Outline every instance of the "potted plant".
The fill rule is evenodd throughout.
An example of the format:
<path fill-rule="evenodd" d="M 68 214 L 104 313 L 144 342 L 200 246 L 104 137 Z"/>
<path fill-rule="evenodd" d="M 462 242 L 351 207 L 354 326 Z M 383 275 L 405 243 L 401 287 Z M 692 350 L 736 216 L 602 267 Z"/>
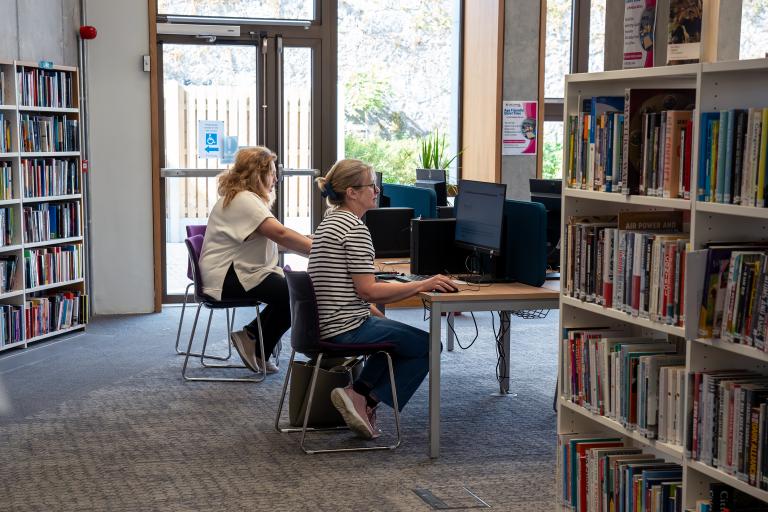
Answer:
<path fill-rule="evenodd" d="M 447 170 L 450 165 L 461 153 L 461 151 L 451 156 L 446 155 L 447 143 L 445 134 L 440 134 L 438 129 L 436 129 L 424 138 L 420 139 L 420 149 L 418 155 L 418 169 L 430 170 L 432 169 Z M 447 191 L 449 196 L 454 196 L 457 194 L 456 185 L 450 184 Z"/>

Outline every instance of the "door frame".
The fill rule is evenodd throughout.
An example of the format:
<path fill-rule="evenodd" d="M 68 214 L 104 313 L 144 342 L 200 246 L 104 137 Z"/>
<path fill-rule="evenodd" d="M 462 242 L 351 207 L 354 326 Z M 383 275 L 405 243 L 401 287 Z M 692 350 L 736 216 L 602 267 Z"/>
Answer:
<path fill-rule="evenodd" d="M 220 37 L 213 43 L 202 43 L 193 36 L 157 35 L 157 0 L 147 0 L 149 9 L 150 96 L 152 151 L 152 184 L 154 271 L 154 312 L 161 312 L 164 301 L 172 301 L 173 296 L 166 296 L 165 285 L 164 235 L 165 227 L 164 181 L 160 174 L 163 143 L 162 108 L 162 68 L 160 44 L 167 43 L 190 44 L 254 44 L 254 35 L 260 35 L 265 32 L 271 35 L 282 35 L 284 43 L 288 41 L 295 42 L 290 46 L 313 46 L 313 68 L 312 73 L 313 95 L 313 116 L 320 116 L 317 121 L 313 120 L 313 146 L 312 166 L 325 173 L 337 159 L 337 36 L 338 18 L 336 0 L 315 0 L 315 19 L 306 26 L 294 26 L 278 23 L 270 24 L 270 20 L 252 20 L 232 19 L 232 24 L 241 25 L 241 37 Z M 319 219 L 322 212 L 321 201 L 315 201 L 312 219 Z M 313 44 L 300 45 L 296 43 L 313 39 Z M 277 115 L 275 109 L 271 109 L 273 117 Z M 267 144 L 271 132 L 267 132 Z"/>

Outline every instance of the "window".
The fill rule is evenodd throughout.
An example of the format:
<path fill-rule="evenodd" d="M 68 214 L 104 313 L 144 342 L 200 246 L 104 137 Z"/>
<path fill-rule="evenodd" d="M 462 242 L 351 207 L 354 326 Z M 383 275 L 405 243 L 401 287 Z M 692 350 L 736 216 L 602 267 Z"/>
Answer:
<path fill-rule="evenodd" d="M 544 107 L 543 150 L 541 176 L 545 178 L 560 178 L 562 174 L 563 142 L 563 116 L 564 76 L 569 73 L 584 72 L 598 72 L 604 70 L 605 41 L 605 22 L 606 0 L 547 0 L 544 75 Z"/>
<path fill-rule="evenodd" d="M 383 174 L 384 182 L 411 183 L 415 180 L 419 140 L 437 129 L 447 144 L 446 154 L 454 155 L 457 124 L 454 112 L 458 93 L 455 77 L 458 34 L 456 10 L 458 3 L 454 0 L 391 0 L 387 2 L 372 2 L 368 0 L 339 0 L 338 5 L 338 66 L 340 122 L 339 131 L 344 140 L 343 154 L 348 158 L 357 158 L 370 163 Z"/>
<path fill-rule="evenodd" d="M 314 19 L 315 11 L 315 0 L 158 0 L 158 14 L 197 16 L 257 18 L 301 20 Z"/>
<path fill-rule="evenodd" d="M 572 27 L 573 0 L 547 0 L 544 78 L 544 94 L 545 98 L 543 136 L 543 161 L 541 173 L 542 177 L 552 179 L 561 177 L 562 171 L 562 141 L 564 82 L 564 76 L 570 72 L 571 66 Z"/>
<path fill-rule="evenodd" d="M 589 38 L 589 59 L 588 72 L 599 72 L 604 71 L 605 37 L 605 18 L 606 0 L 591 0 Z"/>
<path fill-rule="evenodd" d="M 768 32 L 765 28 L 768 24 L 768 0 L 743 0 L 742 7 L 742 17 L 740 43 L 740 59 L 764 58 L 768 53 Z"/>

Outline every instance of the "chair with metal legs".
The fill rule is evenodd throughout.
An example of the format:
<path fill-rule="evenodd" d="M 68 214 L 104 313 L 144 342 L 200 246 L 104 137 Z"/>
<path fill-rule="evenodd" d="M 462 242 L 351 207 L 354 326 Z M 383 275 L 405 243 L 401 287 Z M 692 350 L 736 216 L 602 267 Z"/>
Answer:
<path fill-rule="evenodd" d="M 291 317 L 291 342 L 292 350 L 275 421 L 275 429 L 281 432 L 301 432 L 300 447 L 306 454 L 379 450 L 391 450 L 397 448 L 401 443 L 400 419 L 392 359 L 390 353 L 395 347 L 392 343 L 360 344 L 341 344 L 325 342 L 320 339 L 319 319 L 315 294 L 310 276 L 305 272 L 285 271 L 289 290 Z M 319 367 L 324 357 L 347 357 L 370 356 L 382 353 L 387 359 L 393 399 L 395 424 L 397 437 L 394 445 L 350 448 L 322 449 L 311 450 L 304 445 L 307 432 L 338 430 L 340 428 L 308 428 L 309 411 L 311 411 Z M 302 354 L 316 361 L 310 383 L 302 428 L 280 427 L 281 415 L 296 353 Z"/>
<path fill-rule="evenodd" d="M 177 335 L 175 345 L 175 350 L 178 355 L 186 355 L 186 352 L 180 349 L 180 337 L 186 308 L 188 303 L 190 288 L 194 285 L 192 263 L 188 259 L 188 265 L 187 276 L 190 281 L 186 287 L 177 331 Z M 187 225 L 186 228 L 187 239 L 197 235 L 204 236 L 206 231 L 206 225 Z M 229 359 L 232 355 L 231 344 L 228 344 L 228 353 L 226 356 L 206 355 L 206 358 L 225 361 Z M 200 353 L 190 353 L 194 357 L 200 357 Z"/>
<path fill-rule="evenodd" d="M 262 382 L 266 377 L 266 372 L 260 372 L 260 377 L 239 377 L 235 378 L 215 377 L 193 377 L 187 376 L 187 369 L 190 356 L 200 358 L 201 368 L 229 368 L 246 369 L 245 365 L 221 364 L 212 365 L 205 362 L 207 345 L 213 311 L 225 309 L 227 317 L 227 343 L 231 344 L 232 325 L 234 321 L 234 312 L 230 320 L 230 309 L 242 307 L 252 307 L 256 309 L 260 354 L 264 356 L 264 349 L 259 310 L 261 303 L 255 299 L 217 300 L 207 295 L 203 292 L 199 266 L 199 258 L 203 242 L 203 236 L 196 235 L 185 240 L 186 245 L 193 272 L 194 296 L 198 305 L 195 316 L 185 356 L 182 372 L 183 379 L 189 381 L 224 382 Z M 191 352 L 192 345 L 200 313 L 203 307 L 209 310 L 209 314 L 202 347 L 200 354 L 196 355 Z"/>

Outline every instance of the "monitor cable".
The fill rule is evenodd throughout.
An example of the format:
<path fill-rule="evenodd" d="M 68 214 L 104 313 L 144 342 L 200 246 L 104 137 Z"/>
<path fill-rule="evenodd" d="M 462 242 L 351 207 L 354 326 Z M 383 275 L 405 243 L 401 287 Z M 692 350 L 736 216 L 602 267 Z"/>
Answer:
<path fill-rule="evenodd" d="M 478 338 L 479 336 L 479 330 L 476 318 L 473 312 L 470 312 L 475 328 L 475 335 L 468 345 L 463 346 L 457 332 L 451 324 L 447 322 L 446 323 L 453 334 L 456 343 L 462 350 L 466 350 L 472 347 Z M 425 299 L 422 299 L 423 309 L 423 320 L 427 321 L 431 319 L 431 309 Z"/>

